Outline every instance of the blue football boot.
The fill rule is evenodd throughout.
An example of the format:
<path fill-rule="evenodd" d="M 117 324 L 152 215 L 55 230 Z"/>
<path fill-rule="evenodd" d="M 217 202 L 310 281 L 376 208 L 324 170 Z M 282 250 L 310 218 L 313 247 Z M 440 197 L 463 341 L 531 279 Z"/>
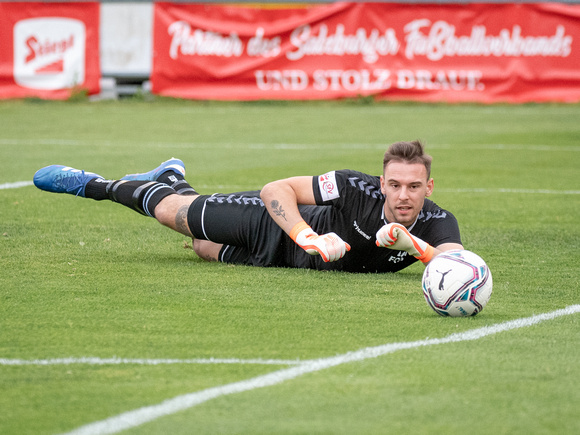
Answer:
<path fill-rule="evenodd" d="M 126 175 L 120 179 L 125 180 L 156 181 L 158 180 L 159 176 L 166 172 L 171 171 L 181 175 L 185 177 L 185 169 L 184 164 L 181 160 L 174 158 L 166 161 L 156 168 L 148 172 L 143 173 L 131 174 Z"/>
<path fill-rule="evenodd" d="M 45 191 L 57 193 L 68 193 L 78 196 L 85 197 L 85 187 L 89 181 L 98 178 L 104 178 L 99 175 L 91 172 L 87 172 L 62 165 L 51 165 L 38 170 L 35 174 L 33 180 L 35 186 L 40 189 Z"/>

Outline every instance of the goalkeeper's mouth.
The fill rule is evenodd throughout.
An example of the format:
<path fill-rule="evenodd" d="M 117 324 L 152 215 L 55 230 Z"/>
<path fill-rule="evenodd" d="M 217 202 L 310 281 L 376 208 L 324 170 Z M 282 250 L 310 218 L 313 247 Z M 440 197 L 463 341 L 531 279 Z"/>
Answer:
<path fill-rule="evenodd" d="M 409 206 L 398 206 L 397 208 L 396 206 L 397 221 L 398 221 L 403 224 L 407 224 L 413 220 L 415 211 L 414 211 L 413 207 Z"/>

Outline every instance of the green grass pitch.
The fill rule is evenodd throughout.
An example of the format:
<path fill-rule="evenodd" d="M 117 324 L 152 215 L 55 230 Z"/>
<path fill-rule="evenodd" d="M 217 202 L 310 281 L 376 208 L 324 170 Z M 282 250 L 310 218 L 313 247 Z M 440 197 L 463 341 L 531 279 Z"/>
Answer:
<path fill-rule="evenodd" d="M 90 433 L 169 434 L 580 434 L 580 314 L 572 313 L 469 340 L 435 345 L 433 340 L 552 312 L 580 304 L 580 105 L 434 105 L 374 103 L 367 101 L 293 103 L 205 103 L 158 99 L 153 101 L 81 102 L 0 101 L 0 434 L 56 434 L 83 428 Z M 150 169 L 174 155 L 185 161 L 189 181 L 202 193 L 258 189 L 270 180 L 297 175 L 314 175 L 346 167 L 379 175 L 383 152 L 390 142 L 420 138 L 434 157 L 435 201 L 457 215 L 465 247 L 484 257 L 494 276 L 494 292 L 485 310 L 471 319 L 441 318 L 427 307 L 420 288 L 422 264 L 392 275 L 363 275 L 284 269 L 266 269 L 206 263 L 196 257 L 185 238 L 117 204 L 42 192 L 29 184 L 35 171 L 48 164 L 65 164 L 113 178 Z M 396 351 L 350 362 L 351 352 L 390 344 Z M 171 398 L 178 408 L 156 414 Z M 187 397 L 206 397 L 199 404 L 183 405 Z M 401 343 L 416 343 L 424 340 L 433 345 L 402 348 Z M 131 423 L 125 430 L 116 418 L 124 413 Z M 135 409 L 147 418 L 139 421 Z"/>

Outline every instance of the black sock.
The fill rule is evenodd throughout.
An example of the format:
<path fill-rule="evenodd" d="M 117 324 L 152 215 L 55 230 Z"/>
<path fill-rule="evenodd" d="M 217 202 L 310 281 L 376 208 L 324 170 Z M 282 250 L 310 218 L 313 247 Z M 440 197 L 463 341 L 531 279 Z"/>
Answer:
<path fill-rule="evenodd" d="M 173 171 L 166 171 L 157 178 L 157 181 L 166 184 L 175 190 L 178 194 L 183 195 L 193 195 L 198 194 L 193 187 L 191 187 L 181 174 Z"/>
<path fill-rule="evenodd" d="M 85 197 L 97 200 L 102 200 L 109 199 L 107 192 L 107 186 L 114 181 L 112 180 L 106 180 L 102 178 L 95 178 L 97 179 L 90 180 L 85 187 Z"/>
<path fill-rule="evenodd" d="M 154 212 L 155 208 L 161 200 L 168 196 L 176 193 L 176 191 L 166 184 L 152 181 L 135 181 L 94 179 L 88 182 L 85 189 L 85 197 L 97 200 L 103 200 L 107 199 L 124 205 L 144 215 L 155 217 Z"/>

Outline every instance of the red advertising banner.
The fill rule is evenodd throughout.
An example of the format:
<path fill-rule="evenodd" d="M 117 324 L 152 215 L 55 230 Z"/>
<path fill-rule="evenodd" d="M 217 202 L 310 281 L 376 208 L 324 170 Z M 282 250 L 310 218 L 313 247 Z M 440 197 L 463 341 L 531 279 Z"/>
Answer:
<path fill-rule="evenodd" d="M 21 3 L 0 3 L 0 82 L 0 99 L 34 97 L 49 99 L 67 99 L 75 89 L 87 90 L 89 94 L 99 93 L 100 68 L 99 63 L 99 3 L 94 2 L 82 3 L 54 3 L 25 2 Z"/>
<path fill-rule="evenodd" d="M 460 102 L 509 102 L 513 103 L 551 101 L 580 102 L 580 5 L 549 3 L 521 4 L 427 4 L 339 3 L 295 6 L 281 5 L 182 4 L 156 3 L 154 9 L 154 56 L 151 80 L 153 92 L 161 95 L 194 99 L 238 100 L 275 99 L 330 99 L 374 95 L 377 99 Z"/>

